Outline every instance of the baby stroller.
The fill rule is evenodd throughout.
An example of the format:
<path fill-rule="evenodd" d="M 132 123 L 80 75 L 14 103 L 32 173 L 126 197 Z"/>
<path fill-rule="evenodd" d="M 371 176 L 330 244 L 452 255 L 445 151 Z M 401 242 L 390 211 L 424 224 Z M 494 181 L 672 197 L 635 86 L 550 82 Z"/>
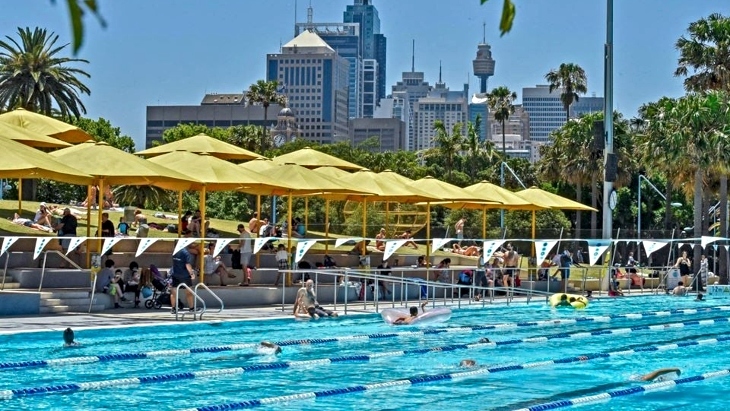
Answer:
<path fill-rule="evenodd" d="M 171 306 L 171 300 L 170 283 L 169 279 L 162 275 L 155 265 L 151 265 L 150 270 L 152 274 L 151 283 L 153 287 L 153 293 L 151 297 L 145 301 L 145 307 L 149 309 L 153 308 L 160 309 L 164 305 Z M 178 307 L 182 308 L 183 306 L 181 301 L 178 301 Z"/>

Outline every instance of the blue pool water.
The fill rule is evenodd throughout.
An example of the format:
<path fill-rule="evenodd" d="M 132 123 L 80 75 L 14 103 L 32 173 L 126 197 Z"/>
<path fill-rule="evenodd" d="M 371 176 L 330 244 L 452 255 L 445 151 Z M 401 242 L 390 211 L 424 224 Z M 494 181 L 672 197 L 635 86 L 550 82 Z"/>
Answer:
<path fill-rule="evenodd" d="M 509 410 L 647 384 L 631 378 L 662 367 L 679 367 L 684 377 L 730 368 L 725 354 L 730 341 L 653 351 L 632 352 L 601 358 L 504 370 L 498 367 L 569 358 L 587 354 L 610 353 L 646 347 L 730 337 L 730 309 L 720 309 L 723 300 L 701 302 L 665 296 L 654 296 L 594 301 L 585 311 L 555 310 L 538 303 L 487 306 L 455 310 L 450 321 L 427 328 L 387 326 L 377 314 L 307 322 L 289 320 L 243 321 L 175 324 L 143 327 L 78 330 L 76 334 L 81 347 L 62 348 L 61 332 L 24 333 L 0 336 L 0 391 L 117 380 L 180 373 L 245 368 L 245 372 L 170 381 L 161 380 L 143 384 L 118 382 L 78 392 L 61 388 L 61 392 L 12 395 L 0 400 L 2 410 L 118 409 L 124 407 L 152 407 L 159 410 L 185 409 L 365 385 L 424 376 L 464 372 L 457 364 L 467 357 L 494 372 L 480 372 L 459 378 L 309 399 L 297 399 L 259 407 L 272 410 L 329 409 L 406 410 Z M 650 410 L 679 409 L 726 410 L 727 402 L 720 393 L 730 390 L 730 377 L 684 384 L 670 389 L 583 406 L 586 410 Z M 257 343 L 262 340 L 286 342 L 281 356 L 257 355 L 256 349 L 245 345 L 234 350 L 187 353 L 159 353 L 151 358 L 121 359 L 108 358 L 92 363 L 32 367 L 22 362 L 114 354 L 139 353 Z M 638 317 L 626 314 L 698 308 L 700 311 Z M 342 338 L 337 342 L 305 343 L 295 340 L 353 336 L 370 335 L 362 338 Z M 349 361 L 313 362 L 302 365 L 301 361 L 345 357 Z M 498 345 L 462 346 L 476 343 L 482 337 L 488 337 Z M 459 349 L 412 352 L 420 349 L 455 346 Z M 513 326 L 487 329 L 483 326 L 506 323 Z M 278 367 L 280 362 L 288 362 L 289 368 Z M 696 320 L 715 320 L 697 325 Z M 394 352 L 412 350 L 402 356 Z"/>

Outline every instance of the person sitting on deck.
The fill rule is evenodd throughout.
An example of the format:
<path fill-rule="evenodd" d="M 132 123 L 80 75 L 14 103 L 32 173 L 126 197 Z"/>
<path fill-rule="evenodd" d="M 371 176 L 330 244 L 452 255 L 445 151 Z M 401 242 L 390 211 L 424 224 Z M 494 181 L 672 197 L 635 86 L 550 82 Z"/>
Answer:
<path fill-rule="evenodd" d="M 409 240 L 402 245 L 406 246 L 410 246 L 417 250 L 418 249 L 418 245 L 412 240 L 412 233 L 410 229 L 406 229 L 403 234 L 401 234 L 399 238 Z"/>
<path fill-rule="evenodd" d="M 327 317 L 338 317 L 337 313 L 330 310 L 327 310 L 320 306 L 313 288 L 314 282 L 310 279 L 305 282 L 302 288 L 298 290 L 293 312 L 295 315 L 302 310 L 306 310 L 310 317 L 314 318 Z"/>

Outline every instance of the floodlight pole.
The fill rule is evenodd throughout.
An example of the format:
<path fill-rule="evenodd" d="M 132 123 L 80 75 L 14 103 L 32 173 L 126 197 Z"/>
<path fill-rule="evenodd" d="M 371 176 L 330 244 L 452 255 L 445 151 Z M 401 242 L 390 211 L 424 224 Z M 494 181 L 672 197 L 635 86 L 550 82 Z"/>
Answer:
<path fill-rule="evenodd" d="M 606 170 L 609 158 L 613 153 L 613 0 L 607 0 L 606 35 L 604 71 L 604 126 L 605 134 L 604 169 Z M 613 216 L 609 204 L 609 198 L 613 188 L 613 183 L 606 181 L 604 170 L 603 198 L 602 216 L 603 218 L 602 237 L 609 240 L 612 236 L 612 230 Z"/>
<path fill-rule="evenodd" d="M 505 167 L 512 175 L 522 187 L 524 190 L 526 187 L 520 178 L 516 174 L 514 171 L 506 162 L 502 161 L 500 165 L 500 183 L 501 181 L 500 187 L 504 189 L 505 181 Z M 504 233 L 504 210 L 503 207 L 500 211 L 500 228 Z"/>

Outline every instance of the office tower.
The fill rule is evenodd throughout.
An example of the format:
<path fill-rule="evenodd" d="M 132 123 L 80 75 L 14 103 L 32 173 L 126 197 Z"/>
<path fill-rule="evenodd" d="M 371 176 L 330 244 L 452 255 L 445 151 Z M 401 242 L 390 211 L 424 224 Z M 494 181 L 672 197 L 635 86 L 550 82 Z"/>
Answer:
<path fill-rule="evenodd" d="M 302 138 L 322 143 L 331 143 L 348 139 L 348 79 L 349 63 L 314 32 L 305 31 L 283 46 L 279 54 L 267 54 L 267 81 L 276 80 L 283 85 L 288 104 L 295 114 Z"/>
<path fill-rule="evenodd" d="M 571 106 L 571 117 L 577 118 L 583 115 L 591 113 L 599 112 L 603 112 L 604 106 L 604 98 L 593 95 L 591 97 L 581 96 L 578 101 L 573 102 Z"/>
<path fill-rule="evenodd" d="M 414 137 L 412 149 L 416 151 L 433 148 L 435 132 L 433 128 L 435 122 L 439 120 L 443 122 L 447 131 L 451 133 L 454 125 L 459 123 L 463 126 L 461 134 L 465 133 L 469 114 L 468 109 L 468 85 L 465 83 L 463 91 L 450 91 L 442 81 L 440 72 L 439 80 L 431 91 L 424 97 L 419 98 L 414 105 L 413 116 L 413 133 Z"/>
<path fill-rule="evenodd" d="M 378 64 L 376 59 L 364 59 L 362 65 L 362 117 L 369 118 L 373 117 L 378 101 L 377 97 L 378 89 L 377 79 L 378 77 Z"/>
<path fill-rule="evenodd" d="M 396 107 L 400 106 L 400 110 L 409 116 L 404 121 L 406 122 L 407 137 L 406 150 L 415 150 L 415 126 L 413 113 L 416 104 L 420 98 L 426 97 L 433 88 L 428 82 L 424 81 L 424 73 L 413 71 L 414 67 L 412 65 L 412 72 L 402 72 L 402 80 L 396 83 L 392 88 L 392 96 L 396 103 Z M 403 108 L 403 104 L 408 107 Z"/>
<path fill-rule="evenodd" d="M 566 123 L 566 115 L 562 101 L 560 99 L 561 89 L 556 89 L 550 92 L 548 85 L 538 85 L 534 87 L 523 88 L 522 100 L 523 108 L 529 114 L 530 138 L 533 142 L 542 144 L 549 142 L 549 134 Z"/>
<path fill-rule="evenodd" d="M 363 117 L 363 77 L 362 54 L 358 23 L 315 23 L 311 21 L 304 23 L 296 23 L 295 28 L 296 37 L 307 30 L 314 32 L 342 57 L 346 59 L 349 63 L 348 74 L 348 118 L 354 118 Z M 311 12 L 309 19 L 307 20 L 311 20 Z"/>
<path fill-rule="evenodd" d="M 363 59 L 375 59 L 377 62 L 377 85 L 376 102 L 385 97 L 386 58 L 387 42 L 386 37 L 380 33 L 380 21 L 378 12 L 371 0 L 354 0 L 354 4 L 346 6 L 346 10 L 343 14 L 343 21 L 346 23 L 359 23 L 360 37 L 362 44 L 362 55 Z"/>

